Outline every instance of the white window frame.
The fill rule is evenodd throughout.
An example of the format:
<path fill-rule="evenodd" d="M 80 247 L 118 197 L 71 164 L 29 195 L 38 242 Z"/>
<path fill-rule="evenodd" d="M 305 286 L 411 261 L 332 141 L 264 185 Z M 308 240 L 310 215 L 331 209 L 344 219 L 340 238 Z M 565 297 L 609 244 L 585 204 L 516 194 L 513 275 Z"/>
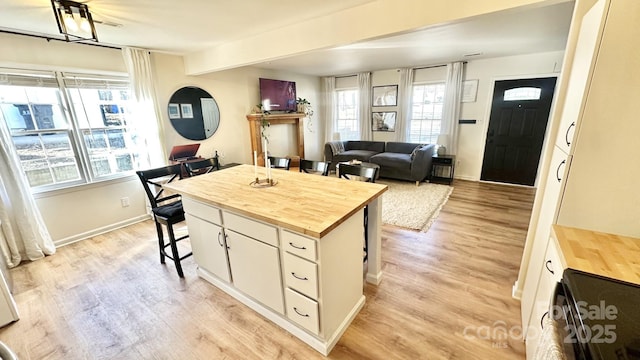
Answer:
<path fill-rule="evenodd" d="M 407 125 L 409 128 L 408 142 L 433 144 L 437 143 L 437 138 L 441 131 L 444 102 L 446 83 L 445 81 L 430 81 L 428 82 L 414 82 L 412 86 L 411 101 L 411 108 L 409 122 Z M 424 111 L 424 107 L 420 110 L 420 115 L 416 116 L 415 106 L 421 106 L 414 102 L 415 89 L 419 86 L 442 86 L 442 102 L 432 102 L 432 117 L 428 118 L 428 113 Z M 438 119 L 434 114 L 437 106 L 440 106 L 440 116 Z M 415 128 L 421 129 L 416 134 Z"/>
<path fill-rule="evenodd" d="M 359 89 L 356 87 L 350 88 L 341 88 L 335 90 L 336 96 L 336 105 L 335 112 L 336 116 L 334 126 L 335 132 L 340 133 L 340 140 L 360 140 L 360 126 L 358 110 L 359 110 Z M 345 93 L 347 92 L 353 92 L 354 101 L 353 105 L 345 104 L 342 101 L 341 93 Z M 344 116 L 350 109 L 353 114 L 353 117 L 348 117 Z M 351 131 L 347 129 L 351 127 Z M 348 127 L 349 122 L 351 126 Z"/>
<path fill-rule="evenodd" d="M 42 133 L 63 132 L 68 134 L 72 152 L 76 162 L 79 173 L 79 178 L 74 180 L 62 182 L 55 182 L 44 185 L 31 187 L 32 193 L 39 193 L 79 186 L 132 176 L 137 169 L 149 165 L 149 154 L 143 146 L 133 146 L 130 141 L 125 139 L 121 141 L 118 133 L 114 138 L 106 137 L 106 141 L 110 144 L 114 141 L 120 144 L 124 142 L 126 151 L 132 152 L 132 169 L 111 173 L 107 176 L 96 176 L 90 166 L 92 158 L 90 151 L 83 138 L 83 132 L 88 130 L 109 132 L 114 135 L 113 131 L 134 131 L 135 127 L 133 123 L 134 119 L 130 116 L 125 119 L 129 122 L 120 126 L 105 126 L 99 129 L 92 126 L 82 128 L 79 122 L 77 112 L 85 110 L 73 105 L 70 92 L 75 88 L 106 89 L 114 91 L 126 90 L 131 97 L 128 82 L 128 77 L 115 75 L 85 74 L 64 73 L 55 71 L 38 71 L 7 69 L 0 68 L 0 85 L 10 85 L 22 87 L 44 86 L 57 89 L 61 108 L 61 112 L 67 123 L 67 129 L 37 129 L 29 132 L 36 134 Z M 129 107 L 135 105 L 130 100 Z M 1 115 L 0 121 L 4 121 Z"/>

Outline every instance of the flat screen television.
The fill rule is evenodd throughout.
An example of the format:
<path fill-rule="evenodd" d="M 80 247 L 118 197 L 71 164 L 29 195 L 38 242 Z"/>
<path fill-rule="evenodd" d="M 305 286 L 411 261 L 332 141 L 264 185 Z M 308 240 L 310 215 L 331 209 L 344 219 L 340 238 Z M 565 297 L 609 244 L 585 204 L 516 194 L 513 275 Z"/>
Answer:
<path fill-rule="evenodd" d="M 261 103 L 263 106 L 263 110 L 268 111 L 293 112 L 297 111 L 296 104 L 296 83 L 291 81 L 275 80 L 271 79 L 259 78 Z"/>

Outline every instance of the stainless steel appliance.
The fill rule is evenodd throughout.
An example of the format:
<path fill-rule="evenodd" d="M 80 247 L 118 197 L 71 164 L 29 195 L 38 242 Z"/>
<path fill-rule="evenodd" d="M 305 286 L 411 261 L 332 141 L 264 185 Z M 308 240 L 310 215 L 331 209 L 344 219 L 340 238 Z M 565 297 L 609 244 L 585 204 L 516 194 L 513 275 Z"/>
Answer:
<path fill-rule="evenodd" d="M 552 308 L 550 313 L 558 323 L 558 328 L 563 330 L 561 337 L 567 359 L 582 359 L 605 360 L 613 359 L 628 360 L 640 360 L 640 286 L 625 282 L 571 269 L 566 269 L 563 274 L 562 282 L 558 284 L 555 294 Z"/>

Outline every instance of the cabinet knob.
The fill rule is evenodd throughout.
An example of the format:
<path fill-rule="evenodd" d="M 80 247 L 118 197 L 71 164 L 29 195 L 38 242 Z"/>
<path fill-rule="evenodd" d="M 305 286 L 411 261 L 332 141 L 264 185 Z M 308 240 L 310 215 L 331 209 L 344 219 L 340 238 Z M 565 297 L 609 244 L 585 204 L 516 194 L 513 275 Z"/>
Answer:
<path fill-rule="evenodd" d="M 556 274 L 555 273 L 550 267 L 551 264 L 552 266 L 552 262 L 551 260 L 547 260 L 545 264 L 546 269 L 552 274 Z"/>
<path fill-rule="evenodd" d="M 309 317 L 309 315 L 308 314 L 304 314 L 298 311 L 296 307 L 293 307 L 294 311 L 299 315 L 305 317 Z"/>
<path fill-rule="evenodd" d="M 556 178 L 558 182 L 561 182 L 562 178 L 560 176 L 560 170 L 563 164 L 564 165 L 566 162 L 566 160 L 562 160 L 560 164 L 558 166 L 556 172 Z"/>
<path fill-rule="evenodd" d="M 571 142 L 569 138 L 569 133 L 572 127 L 575 127 L 575 122 L 572 122 L 568 128 L 565 134 L 565 141 L 567 146 L 570 146 L 571 144 Z"/>
<path fill-rule="evenodd" d="M 297 279 L 302 280 L 310 280 L 306 277 L 300 277 L 295 274 L 295 272 L 291 272 L 291 275 Z"/>
<path fill-rule="evenodd" d="M 544 329 L 544 320 L 545 316 L 548 316 L 549 315 L 549 311 L 548 311 L 546 312 L 542 315 L 540 322 L 541 328 L 542 329 Z"/>

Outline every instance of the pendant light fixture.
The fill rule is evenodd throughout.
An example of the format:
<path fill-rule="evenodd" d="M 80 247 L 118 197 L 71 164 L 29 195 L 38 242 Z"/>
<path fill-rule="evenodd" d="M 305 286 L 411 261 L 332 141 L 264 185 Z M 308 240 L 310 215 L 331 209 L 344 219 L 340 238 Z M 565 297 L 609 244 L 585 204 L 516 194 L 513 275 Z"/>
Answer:
<path fill-rule="evenodd" d="M 98 42 L 96 31 L 88 6 L 85 4 L 68 0 L 52 0 L 52 6 L 60 33 L 65 36 L 66 41 L 70 42 L 91 41 Z"/>

